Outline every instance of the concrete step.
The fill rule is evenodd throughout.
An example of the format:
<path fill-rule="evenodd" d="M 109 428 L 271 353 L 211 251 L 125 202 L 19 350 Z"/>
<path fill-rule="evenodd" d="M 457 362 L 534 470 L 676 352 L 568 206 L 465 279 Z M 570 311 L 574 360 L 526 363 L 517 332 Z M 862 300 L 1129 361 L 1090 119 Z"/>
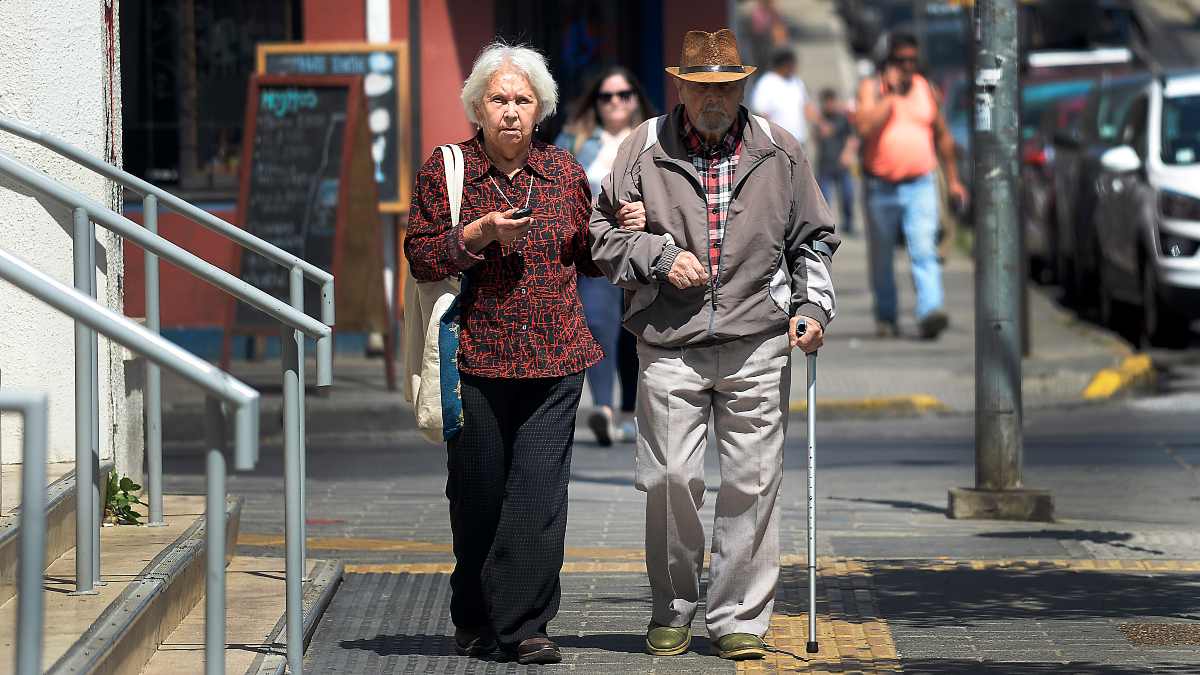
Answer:
<path fill-rule="evenodd" d="M 76 518 L 76 511 L 74 463 L 50 463 L 48 467 L 46 554 L 46 566 L 51 564 L 74 546 Z M 0 604 L 8 601 L 14 597 L 16 591 L 17 567 L 19 556 L 19 488 L 21 471 L 19 465 L 4 466 L 4 496 L 6 508 L 0 518 Z M 101 476 L 112 470 L 111 461 L 101 464 Z M 15 481 L 16 487 L 10 486 L 10 481 Z"/>
<path fill-rule="evenodd" d="M 7 515 L 19 506 L 21 497 L 22 464 L 7 464 L 0 467 L 0 515 Z M 53 462 L 47 464 L 47 485 L 52 484 L 70 473 L 74 471 L 74 461 L 69 462 Z"/>
<path fill-rule="evenodd" d="M 106 527 L 101 529 L 101 579 L 105 582 L 96 595 L 74 596 L 75 559 L 73 546 L 48 565 L 45 576 L 45 644 L 43 660 L 49 673 L 138 673 L 162 642 L 203 597 L 204 573 L 204 498 L 200 496 L 170 496 L 164 497 L 165 527 L 126 526 Z M 14 597 L 0 606 L 0 653 L 14 654 L 18 602 Z M 228 558 L 232 555 L 239 528 L 241 500 L 229 499 L 226 505 L 227 538 L 225 548 Z M 0 660 L 0 675 L 12 672 L 13 660 Z"/>
<path fill-rule="evenodd" d="M 230 675 L 282 675 L 285 667 L 286 641 L 284 627 L 285 593 L 284 559 L 236 556 L 227 569 L 227 599 L 225 672 Z M 204 642 L 205 608 L 201 601 L 172 634 L 163 642 L 142 671 L 143 675 L 170 673 L 174 675 L 201 675 L 204 671 Z M 304 641 L 306 645 L 341 580 L 343 567 L 339 561 L 309 560 L 307 567 L 310 582 L 305 584 L 303 609 Z"/>

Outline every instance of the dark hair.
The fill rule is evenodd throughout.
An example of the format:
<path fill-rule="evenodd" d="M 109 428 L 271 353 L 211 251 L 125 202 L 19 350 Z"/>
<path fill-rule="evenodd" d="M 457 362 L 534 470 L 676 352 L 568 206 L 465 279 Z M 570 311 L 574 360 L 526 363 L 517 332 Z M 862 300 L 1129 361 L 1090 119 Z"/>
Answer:
<path fill-rule="evenodd" d="M 821 100 L 824 101 L 833 100 L 837 98 L 837 94 L 835 90 L 831 88 L 825 88 L 821 90 L 819 95 Z"/>
<path fill-rule="evenodd" d="M 575 137 L 571 151 L 576 151 L 601 123 L 597 103 L 599 92 L 605 80 L 615 75 L 619 75 L 627 81 L 634 92 L 638 103 L 638 110 L 633 113 L 632 122 L 634 126 L 655 115 L 655 111 L 638 79 L 629 69 L 617 65 L 605 67 L 573 103 L 564 129 Z"/>
<path fill-rule="evenodd" d="M 888 39 L 888 47 L 886 56 L 890 60 L 898 49 L 902 47 L 919 48 L 919 43 L 917 39 L 913 34 L 905 32 L 897 32 L 890 35 Z"/>
<path fill-rule="evenodd" d="M 794 51 L 788 48 L 780 48 L 771 55 L 770 64 L 770 69 L 776 69 L 788 65 L 792 65 L 796 64 L 798 60 Z"/>

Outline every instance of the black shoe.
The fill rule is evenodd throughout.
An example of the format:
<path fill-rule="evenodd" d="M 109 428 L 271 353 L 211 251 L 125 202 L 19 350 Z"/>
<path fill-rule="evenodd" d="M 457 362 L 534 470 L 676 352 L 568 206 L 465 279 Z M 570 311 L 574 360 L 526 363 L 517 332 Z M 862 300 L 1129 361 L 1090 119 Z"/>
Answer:
<path fill-rule="evenodd" d="M 614 431 L 612 414 L 603 408 L 599 408 L 592 412 L 588 419 L 588 426 L 595 434 L 598 444 L 603 447 L 607 447 L 612 445 Z"/>
<path fill-rule="evenodd" d="M 497 644 L 490 631 L 456 628 L 454 637 L 455 645 L 455 651 L 458 655 L 478 658 L 491 653 L 496 649 Z"/>
<path fill-rule="evenodd" d="M 940 335 L 949 325 L 949 319 L 947 315 L 939 310 L 935 310 L 926 315 L 919 323 L 920 335 L 922 339 L 931 340 L 937 339 Z"/>
<path fill-rule="evenodd" d="M 504 650 L 508 656 L 523 665 L 538 664 L 555 664 L 561 662 L 562 657 L 557 644 L 544 635 L 536 635 L 520 642 L 514 647 L 506 646 Z"/>

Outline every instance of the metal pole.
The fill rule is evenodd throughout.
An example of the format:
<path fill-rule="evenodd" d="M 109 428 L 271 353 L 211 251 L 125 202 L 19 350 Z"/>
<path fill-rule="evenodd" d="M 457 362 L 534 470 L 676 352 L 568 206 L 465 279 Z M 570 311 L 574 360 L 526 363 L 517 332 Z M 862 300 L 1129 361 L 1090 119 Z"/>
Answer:
<path fill-rule="evenodd" d="M 817 653 L 819 649 L 816 621 L 816 590 L 817 576 L 816 553 L 816 510 L 815 506 L 816 492 L 815 436 L 816 374 L 816 352 L 807 355 L 807 418 L 808 426 L 807 469 L 808 531 L 807 542 L 808 564 L 808 592 L 809 596 L 808 615 L 808 640 L 806 646 L 806 653 Z"/>
<path fill-rule="evenodd" d="M 93 471 L 91 459 L 92 432 L 90 366 L 90 328 L 77 318 L 74 331 L 75 365 L 75 428 L 76 472 L 76 594 L 95 594 L 96 575 L 93 565 L 93 548 L 92 527 L 94 522 L 92 501 Z M 73 213 L 73 249 L 74 287 L 82 293 L 89 294 L 87 278 L 90 257 L 87 252 L 90 231 L 87 211 L 77 207 Z"/>
<path fill-rule="evenodd" d="M 280 338 L 282 351 L 285 473 L 285 545 L 286 639 L 288 668 L 293 675 L 299 675 L 302 671 L 303 650 L 302 615 L 303 542 L 302 513 L 299 407 L 298 350 L 296 331 L 287 326 L 281 326 Z"/>
<path fill-rule="evenodd" d="M 161 378 L 161 371 L 158 365 L 147 362 L 145 389 L 146 448 L 149 512 L 148 527 L 164 526 L 162 476 Z M 159 269 L 158 256 L 148 251 L 144 251 L 145 302 L 145 324 L 147 329 L 156 334 L 160 333 Z M 143 198 L 143 224 L 147 231 L 158 234 L 158 198 L 150 193 Z"/>
<path fill-rule="evenodd" d="M 306 417 L 305 336 L 296 330 L 297 356 L 298 401 L 297 405 L 299 454 L 300 464 L 300 484 L 301 568 L 303 581 L 309 581 L 306 562 L 307 558 L 306 545 L 307 540 L 306 461 L 306 436 L 305 427 Z M 304 312 L 304 279 L 302 270 L 298 267 L 292 267 L 290 271 L 289 288 L 290 304 L 300 312 Z"/>
<path fill-rule="evenodd" d="M 1020 328 L 1020 259 L 1016 180 L 1018 166 L 1017 91 L 1018 69 L 1016 0 L 980 0 L 976 4 L 977 36 L 974 150 L 977 164 L 973 173 L 978 204 L 975 210 L 976 250 L 976 489 L 1011 490 L 1022 486 L 1021 369 Z"/>
<path fill-rule="evenodd" d="M 99 586 L 107 585 L 102 579 L 100 560 L 101 547 L 100 542 L 100 526 L 103 520 L 104 502 L 104 490 L 102 486 L 107 480 L 107 476 L 102 475 L 100 469 L 99 414 L 98 359 L 98 332 L 93 329 L 90 332 L 89 346 L 90 350 L 89 358 L 91 397 L 91 428 L 92 500 L 93 509 L 92 532 L 93 545 L 92 552 L 92 560 L 95 584 Z M 95 254 L 97 241 L 95 223 L 88 219 L 88 279 L 90 297 L 94 300 L 98 299 L 97 267 Z"/>
<path fill-rule="evenodd" d="M 225 671 L 225 644 L 226 594 L 225 581 L 226 525 L 225 519 L 226 467 L 223 451 L 224 441 L 224 416 L 220 400 L 209 395 L 206 399 L 206 434 L 207 440 L 206 479 L 206 555 L 205 616 L 205 675 L 223 675 Z"/>
<path fill-rule="evenodd" d="M 47 400 L 44 394 L 14 396 L 0 394 L 0 409 L 20 409 L 23 415 L 22 502 L 20 513 L 20 558 L 18 596 L 18 618 L 16 656 L 16 671 L 18 675 L 41 675 L 42 669 L 44 607 L 43 580 L 46 552 L 46 484 Z"/>

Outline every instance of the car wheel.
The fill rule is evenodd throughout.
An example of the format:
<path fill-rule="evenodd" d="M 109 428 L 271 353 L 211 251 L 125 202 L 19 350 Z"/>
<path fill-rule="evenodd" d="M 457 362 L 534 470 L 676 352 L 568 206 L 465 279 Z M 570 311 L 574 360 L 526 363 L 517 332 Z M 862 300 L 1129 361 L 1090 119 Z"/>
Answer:
<path fill-rule="evenodd" d="M 1151 264 L 1142 264 L 1142 308 L 1143 312 L 1141 341 L 1143 346 L 1178 348 L 1186 346 L 1189 336 L 1189 323 L 1163 303 L 1159 291 L 1156 276 L 1153 272 Z"/>

